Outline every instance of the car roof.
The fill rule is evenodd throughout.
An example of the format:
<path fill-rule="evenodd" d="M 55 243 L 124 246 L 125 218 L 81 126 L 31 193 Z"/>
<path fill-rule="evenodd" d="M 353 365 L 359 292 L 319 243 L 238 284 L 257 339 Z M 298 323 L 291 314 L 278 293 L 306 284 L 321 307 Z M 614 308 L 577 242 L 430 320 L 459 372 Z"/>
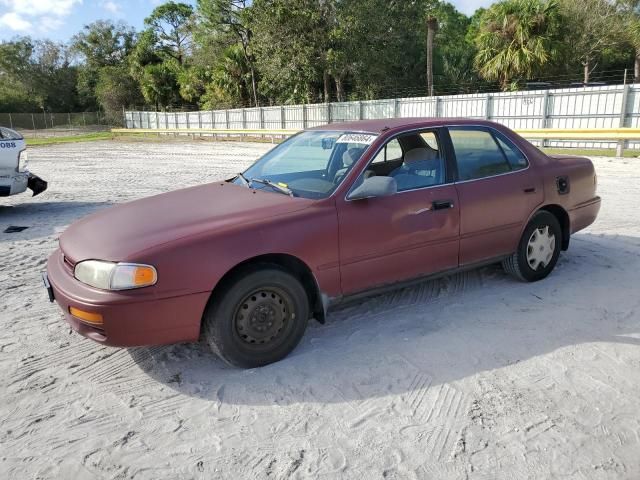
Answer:
<path fill-rule="evenodd" d="M 380 133 L 389 130 L 401 130 L 415 128 L 432 128 L 450 125 L 462 125 L 466 124 L 477 125 L 496 126 L 495 122 L 485 120 L 464 118 L 444 118 L 422 117 L 414 118 L 398 118 L 376 119 L 333 123 L 307 129 L 309 130 L 334 131 L 346 131 L 376 133 Z"/>

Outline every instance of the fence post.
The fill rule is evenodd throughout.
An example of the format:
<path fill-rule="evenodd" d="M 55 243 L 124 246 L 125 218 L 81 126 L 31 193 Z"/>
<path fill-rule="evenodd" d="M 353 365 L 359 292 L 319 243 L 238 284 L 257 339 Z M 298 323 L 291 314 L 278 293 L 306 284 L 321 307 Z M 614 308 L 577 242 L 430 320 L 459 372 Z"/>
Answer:
<path fill-rule="evenodd" d="M 399 118 L 400 114 L 400 103 L 398 98 L 395 98 L 394 101 L 394 118 Z"/>
<path fill-rule="evenodd" d="M 72 129 L 71 118 L 70 112 L 69 111 L 68 116 L 69 129 Z"/>
<path fill-rule="evenodd" d="M 437 97 L 435 97 L 435 116 L 436 118 L 440 118 L 441 116 L 441 100 L 439 96 Z"/>
<path fill-rule="evenodd" d="M 361 120 L 364 118 L 363 113 L 363 103 L 364 102 L 360 101 L 358 103 L 358 111 L 359 109 L 358 115 L 358 119 Z"/>
<path fill-rule="evenodd" d="M 485 107 L 485 117 L 486 121 L 491 119 L 493 103 L 493 98 L 491 94 L 487 94 L 485 102 L 486 102 Z"/>
<path fill-rule="evenodd" d="M 178 116 L 177 112 L 174 112 L 174 121 L 175 129 L 178 130 L 179 128 L 178 120 Z M 174 136 L 178 137 L 178 135 L 177 131 Z"/>
<path fill-rule="evenodd" d="M 83 124 L 84 128 L 86 128 L 86 121 L 85 112 L 82 112 L 82 116 Z"/>
<path fill-rule="evenodd" d="M 306 129 L 307 127 L 307 113 L 306 104 L 303 104 L 302 107 L 302 117 L 303 129 Z"/>
<path fill-rule="evenodd" d="M 31 114 L 32 123 L 34 132 L 34 136 L 38 136 L 36 134 L 36 129 L 34 115 L 35 114 Z"/>
<path fill-rule="evenodd" d="M 281 125 L 281 130 L 284 130 L 286 125 L 286 121 L 284 105 L 280 107 L 281 113 L 280 111 Z"/>
<path fill-rule="evenodd" d="M 619 127 L 624 128 L 626 121 L 627 111 L 627 107 L 630 85 L 626 83 L 623 88 L 623 92 L 621 109 L 619 121 Z M 616 150 L 616 157 L 622 157 L 623 155 L 626 141 L 623 139 L 618 142 Z"/>
<path fill-rule="evenodd" d="M 214 131 L 216 129 L 215 114 L 215 113 L 212 109 L 211 112 L 211 127 Z M 213 137 L 214 138 L 212 139 L 217 140 L 217 136 L 214 132 Z"/>
<path fill-rule="evenodd" d="M 328 124 L 332 123 L 332 116 L 331 103 L 328 102 L 326 105 L 326 119 Z"/>
<path fill-rule="evenodd" d="M 544 91 L 542 108 L 543 108 L 540 128 L 545 129 L 549 127 L 548 122 L 549 115 L 550 109 L 550 105 L 551 97 L 548 89 Z M 547 146 L 547 139 L 542 139 L 540 143 L 541 149 Z"/>
<path fill-rule="evenodd" d="M 9 118 L 10 128 L 13 129 L 13 125 L 11 113 L 9 113 Z"/>
<path fill-rule="evenodd" d="M 230 128 L 230 124 L 229 111 L 227 110 L 225 110 L 225 119 L 226 129 L 229 130 Z M 231 136 L 228 134 L 225 136 L 228 138 Z"/>

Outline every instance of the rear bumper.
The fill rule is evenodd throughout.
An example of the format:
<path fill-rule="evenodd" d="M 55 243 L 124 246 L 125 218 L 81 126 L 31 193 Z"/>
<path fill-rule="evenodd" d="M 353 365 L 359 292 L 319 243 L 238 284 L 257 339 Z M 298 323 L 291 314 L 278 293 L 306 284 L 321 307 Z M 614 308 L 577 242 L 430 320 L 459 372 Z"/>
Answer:
<path fill-rule="evenodd" d="M 198 340 L 202 315 L 210 294 L 204 293 L 165 298 L 157 298 L 152 294 L 137 295 L 130 292 L 108 292 L 92 288 L 77 281 L 64 263 L 62 252 L 58 249 L 49 258 L 47 266 L 47 276 L 55 300 L 62 309 L 66 322 L 78 333 L 103 345 L 123 347 L 167 344 Z M 87 323 L 71 315 L 70 306 L 83 311 L 103 315 L 103 324 L 99 327 Z"/>
<path fill-rule="evenodd" d="M 568 214 L 569 214 L 571 229 L 571 234 L 575 233 L 591 225 L 596 219 L 601 207 L 601 197 L 596 197 L 577 206 L 573 209 L 569 210 Z"/>

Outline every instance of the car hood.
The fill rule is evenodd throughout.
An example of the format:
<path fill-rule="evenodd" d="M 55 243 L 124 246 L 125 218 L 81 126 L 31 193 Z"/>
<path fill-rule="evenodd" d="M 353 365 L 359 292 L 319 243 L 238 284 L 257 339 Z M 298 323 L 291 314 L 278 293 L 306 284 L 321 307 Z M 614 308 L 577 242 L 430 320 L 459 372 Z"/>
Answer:
<path fill-rule="evenodd" d="M 255 190 L 229 183 L 219 182 L 175 191 L 112 207 L 86 217 L 71 225 L 60 237 L 60 246 L 65 256 L 74 263 L 89 259 L 96 259 L 112 261 L 132 261 L 135 255 L 153 247 L 186 237 L 209 232 L 221 233 L 226 229 L 233 229 L 239 225 L 304 209 L 312 204 L 312 200 L 291 197 L 275 192 Z"/>

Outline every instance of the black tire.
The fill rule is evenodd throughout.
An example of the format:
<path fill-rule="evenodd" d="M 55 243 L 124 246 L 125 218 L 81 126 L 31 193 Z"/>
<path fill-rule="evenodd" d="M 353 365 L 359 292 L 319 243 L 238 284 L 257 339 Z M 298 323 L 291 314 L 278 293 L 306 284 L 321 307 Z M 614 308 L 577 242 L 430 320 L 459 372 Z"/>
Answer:
<path fill-rule="evenodd" d="M 297 346 L 303 335 L 309 319 L 309 302 L 305 289 L 297 278 L 275 265 L 264 265 L 239 272 L 212 297 L 203 317 L 203 337 L 213 352 L 230 365 L 243 368 L 255 368 L 279 361 L 285 357 Z"/>
<path fill-rule="evenodd" d="M 560 254 L 562 242 L 562 232 L 560 224 L 556 217 L 552 214 L 546 211 L 541 211 L 535 214 L 525 229 L 518 246 L 518 250 L 513 254 L 502 262 L 503 267 L 505 271 L 514 277 L 522 281 L 529 282 L 533 282 L 541 280 L 547 277 L 554 268 L 558 260 Z M 547 228 L 555 236 L 555 247 L 550 260 L 544 264 L 539 264 L 534 270 L 528 259 L 528 255 L 530 247 L 529 243 L 534 231 Z"/>

